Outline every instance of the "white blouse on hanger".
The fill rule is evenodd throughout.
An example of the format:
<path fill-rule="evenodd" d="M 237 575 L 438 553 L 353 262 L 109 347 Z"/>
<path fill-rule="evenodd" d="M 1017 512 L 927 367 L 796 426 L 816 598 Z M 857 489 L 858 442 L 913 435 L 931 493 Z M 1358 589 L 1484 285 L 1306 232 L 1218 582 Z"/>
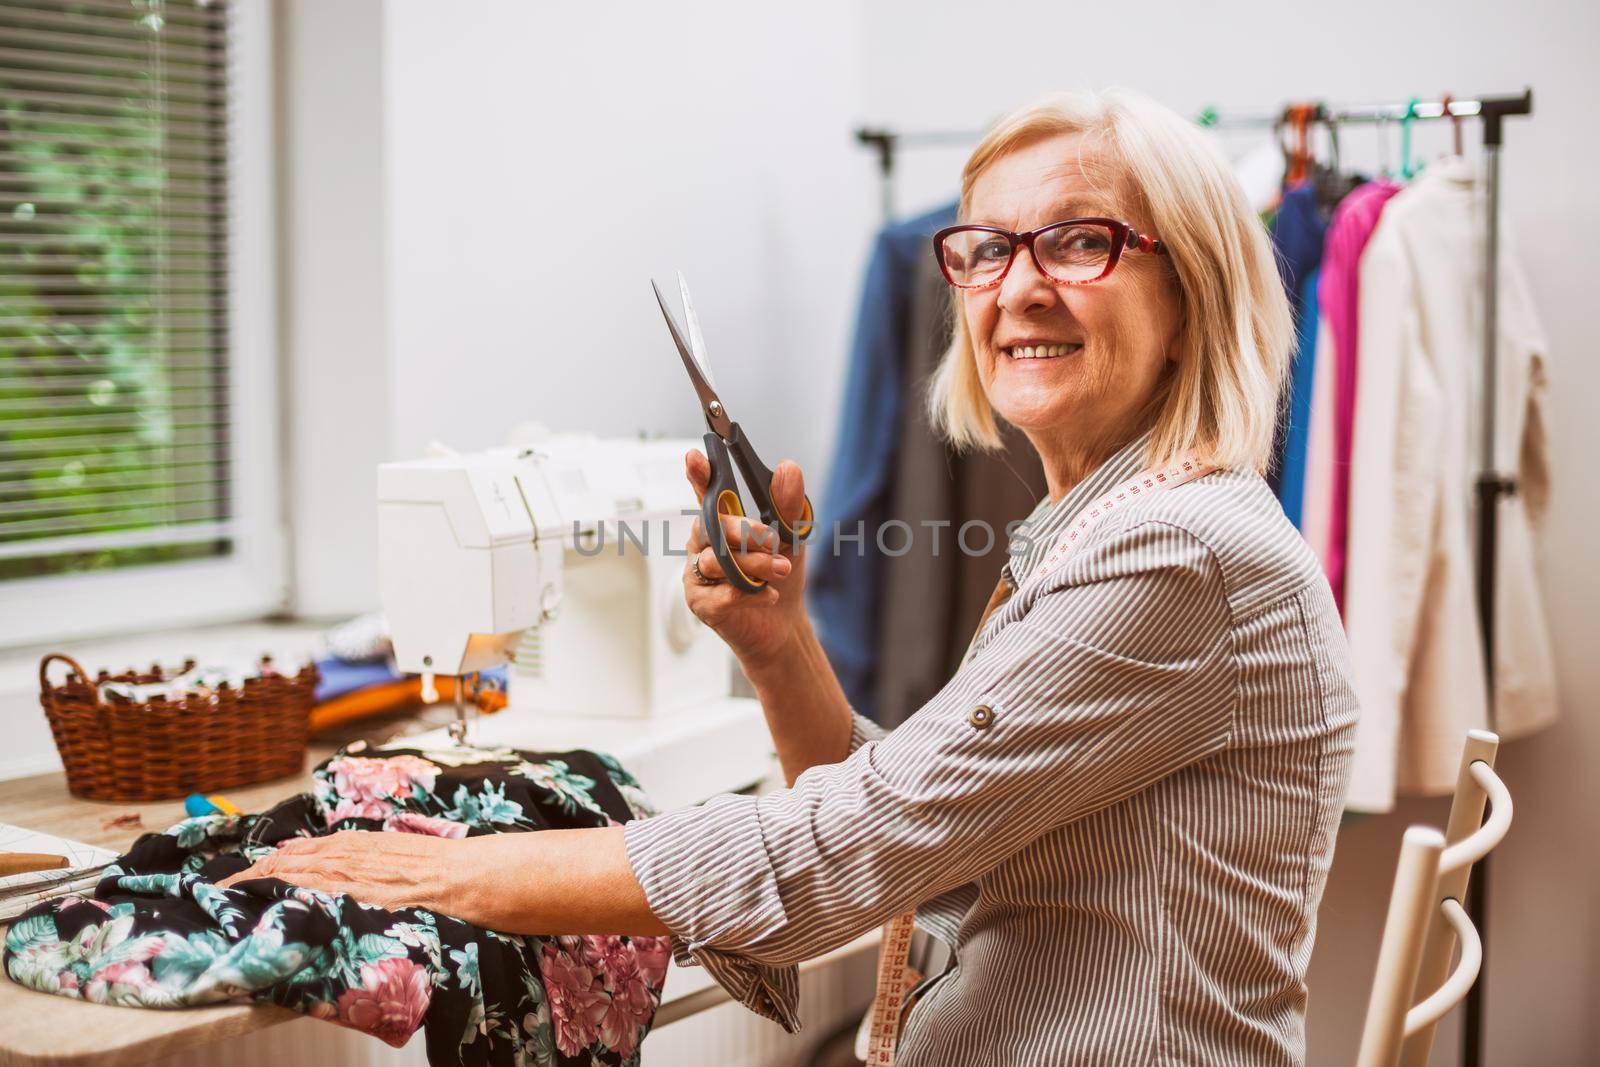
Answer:
<path fill-rule="evenodd" d="M 1464 731 L 1488 725 L 1486 674 L 1474 590 L 1474 480 L 1478 471 L 1485 203 L 1476 163 L 1454 156 L 1435 163 L 1387 205 L 1361 261 L 1359 355 L 1352 465 L 1345 611 L 1360 711 L 1348 808 L 1369 811 L 1389 810 L 1396 794 L 1443 794 L 1453 790 Z M 1533 527 L 1542 516 L 1549 489 L 1545 340 L 1516 252 L 1501 221 L 1496 465 L 1518 478 L 1518 491 L 1500 503 L 1497 563 L 1495 730 L 1506 740 L 1542 728 L 1556 716 L 1554 668 L 1536 572 Z"/>

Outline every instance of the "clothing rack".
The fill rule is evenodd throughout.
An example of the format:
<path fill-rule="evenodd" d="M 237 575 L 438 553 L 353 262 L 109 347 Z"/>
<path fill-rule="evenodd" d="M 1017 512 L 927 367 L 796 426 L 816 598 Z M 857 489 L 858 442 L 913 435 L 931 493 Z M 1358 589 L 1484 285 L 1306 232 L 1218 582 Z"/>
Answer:
<path fill-rule="evenodd" d="M 1500 500 L 1517 492 L 1515 477 L 1498 470 L 1495 451 L 1497 359 L 1500 161 L 1504 140 L 1503 119 L 1533 114 L 1532 88 L 1513 96 L 1487 96 L 1353 105 L 1303 104 L 1293 108 L 1220 111 L 1208 108 L 1201 123 L 1211 129 L 1277 129 L 1292 117 L 1330 127 L 1396 122 L 1476 119 L 1482 123 L 1486 202 L 1485 278 L 1479 452 L 1479 471 L 1475 479 L 1476 511 L 1476 600 L 1486 664 L 1489 729 L 1495 728 L 1495 571 Z M 861 127 L 854 132 L 858 142 L 878 152 L 885 223 L 893 219 L 893 179 L 897 153 L 901 148 L 947 147 L 976 143 L 983 132 L 963 130 L 900 132 L 885 128 Z M 1464 1003 L 1461 1061 L 1464 1067 L 1481 1067 L 1485 981 L 1475 982 Z M 1488 954 L 1488 858 L 1474 868 L 1466 907 L 1483 938 L 1485 962 Z"/>
<path fill-rule="evenodd" d="M 973 143 L 981 139 L 984 131 L 951 131 L 897 132 L 884 128 L 860 127 L 854 132 L 858 142 L 875 150 L 879 161 L 881 202 L 884 224 L 891 222 L 894 216 L 893 180 L 897 152 L 902 148 L 957 147 Z"/>

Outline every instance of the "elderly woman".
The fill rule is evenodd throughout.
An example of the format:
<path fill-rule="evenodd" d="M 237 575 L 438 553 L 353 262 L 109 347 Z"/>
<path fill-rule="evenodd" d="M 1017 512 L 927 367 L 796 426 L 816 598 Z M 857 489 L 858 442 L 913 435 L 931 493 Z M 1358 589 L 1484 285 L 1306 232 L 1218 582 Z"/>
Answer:
<path fill-rule="evenodd" d="M 503 931 L 672 934 L 680 957 L 699 960 L 747 1006 L 795 1027 L 795 965 L 915 908 L 924 929 L 951 945 L 954 960 L 906 1017 L 896 1059 L 902 1066 L 1151 1062 L 1295 1064 L 1304 1058 L 1305 974 L 1346 778 L 1355 711 L 1342 632 L 1325 580 L 1263 481 L 1292 327 L 1265 233 L 1220 154 L 1180 116 L 1135 95 L 1111 92 L 1052 96 L 999 122 L 973 153 L 964 170 L 959 224 L 935 237 L 956 310 L 955 339 L 932 387 L 930 411 L 958 447 L 994 446 L 999 418 L 1021 429 L 1042 459 L 1049 491 L 1019 531 L 989 610 L 960 669 L 936 697 L 888 736 L 851 712 L 804 612 L 804 556 L 768 551 L 758 530 L 742 539 L 741 567 L 771 585 L 753 597 L 731 588 L 697 530 L 684 580 L 690 606 L 732 646 L 759 695 L 790 787 L 760 797 L 730 796 L 619 828 L 452 840 L 350 833 L 290 846 L 252 871 L 387 904 L 418 903 Z M 803 492 L 798 468 L 780 466 L 776 497 L 796 510 Z M 692 452 L 688 478 L 703 491 L 707 461 Z"/>

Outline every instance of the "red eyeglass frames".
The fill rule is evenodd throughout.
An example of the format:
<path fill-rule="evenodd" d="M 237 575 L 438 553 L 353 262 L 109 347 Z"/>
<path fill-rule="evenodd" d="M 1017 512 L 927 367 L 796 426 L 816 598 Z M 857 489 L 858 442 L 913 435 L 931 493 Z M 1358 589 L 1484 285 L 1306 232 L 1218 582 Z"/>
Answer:
<path fill-rule="evenodd" d="M 1060 284 L 1086 284 L 1101 280 L 1114 270 L 1124 251 L 1133 250 L 1166 255 L 1166 247 L 1160 240 L 1136 230 L 1127 222 L 1108 218 L 1090 217 L 1064 220 L 1022 234 L 996 227 L 977 225 L 958 225 L 939 230 L 932 238 L 940 268 L 950 285 L 964 289 L 986 289 L 1000 284 L 1010 270 L 1019 248 L 1026 246 L 1042 274 Z"/>

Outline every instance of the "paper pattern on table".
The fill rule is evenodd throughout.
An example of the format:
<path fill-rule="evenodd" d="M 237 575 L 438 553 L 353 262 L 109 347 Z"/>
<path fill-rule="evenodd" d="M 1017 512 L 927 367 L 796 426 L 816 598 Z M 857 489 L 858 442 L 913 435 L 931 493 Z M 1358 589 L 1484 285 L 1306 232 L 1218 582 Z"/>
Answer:
<path fill-rule="evenodd" d="M 0 853 L 9 852 L 53 854 L 68 857 L 68 867 L 0 877 L 0 919 L 12 917 L 26 908 L 13 909 L 13 904 L 26 898 L 31 903 L 68 891 L 86 878 L 91 878 L 90 887 L 98 880 L 98 872 L 117 858 L 117 852 L 6 823 L 0 822 Z"/>
<path fill-rule="evenodd" d="M 104 875 L 104 868 L 97 868 L 86 874 L 80 875 L 65 882 L 57 882 L 31 891 L 0 897 L 0 923 L 10 922 L 38 903 L 58 897 L 75 894 L 85 896 L 91 896 Z"/>

